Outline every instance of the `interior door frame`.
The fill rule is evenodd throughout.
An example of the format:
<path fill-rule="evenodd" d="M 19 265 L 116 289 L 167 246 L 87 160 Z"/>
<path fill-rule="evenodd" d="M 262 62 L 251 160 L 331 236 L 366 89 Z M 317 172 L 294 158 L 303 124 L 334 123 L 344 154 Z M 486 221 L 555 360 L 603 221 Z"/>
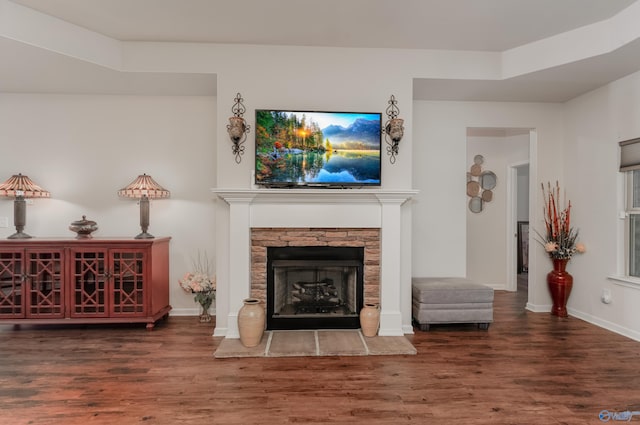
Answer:
<path fill-rule="evenodd" d="M 517 291 L 517 196 L 515 196 L 517 189 L 517 172 L 516 167 L 529 163 L 529 209 L 528 214 L 531 229 L 535 224 L 535 215 L 537 186 L 537 156 L 538 142 L 537 131 L 534 127 L 529 130 L 529 160 L 512 164 L 509 168 L 509 176 L 507 180 L 507 195 L 509 198 L 507 202 L 507 215 L 508 219 L 507 228 L 507 253 L 508 259 L 507 276 L 508 290 Z M 536 251 L 531 249 L 533 240 L 532 232 L 529 232 L 529 266 L 527 275 L 528 281 L 528 291 L 526 308 L 532 311 L 536 311 L 535 306 L 530 303 L 530 300 L 534 299 L 535 289 L 535 283 L 537 279 L 536 262 Z"/>
<path fill-rule="evenodd" d="M 518 231 L 517 227 L 518 219 L 517 215 L 518 185 L 518 168 L 527 165 L 531 167 L 529 160 L 512 163 L 509 165 L 508 170 L 509 176 L 507 180 L 507 190 L 508 202 L 506 203 L 508 211 L 507 212 L 507 255 L 507 285 L 506 289 L 509 291 L 517 291 L 517 279 Z M 529 193 L 529 205 L 531 205 L 531 193 Z"/>

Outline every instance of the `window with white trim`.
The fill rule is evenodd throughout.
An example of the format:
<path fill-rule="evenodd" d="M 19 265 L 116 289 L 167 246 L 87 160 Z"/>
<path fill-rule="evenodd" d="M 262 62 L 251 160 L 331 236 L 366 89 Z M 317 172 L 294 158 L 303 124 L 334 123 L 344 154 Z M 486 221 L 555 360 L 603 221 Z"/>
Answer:
<path fill-rule="evenodd" d="M 620 171 L 626 173 L 625 210 L 625 218 L 626 271 L 626 275 L 640 278 L 640 138 L 633 139 L 620 142 Z"/>
<path fill-rule="evenodd" d="M 626 261 L 627 267 L 627 276 L 640 277 L 640 170 L 634 170 L 632 171 L 627 171 L 626 209 L 626 227 L 627 249 L 627 257 Z"/>

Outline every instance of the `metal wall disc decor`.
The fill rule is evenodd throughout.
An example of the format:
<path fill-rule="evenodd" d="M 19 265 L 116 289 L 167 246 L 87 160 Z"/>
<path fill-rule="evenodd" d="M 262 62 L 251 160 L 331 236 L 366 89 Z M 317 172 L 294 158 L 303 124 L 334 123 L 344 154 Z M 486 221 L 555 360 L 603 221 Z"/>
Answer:
<path fill-rule="evenodd" d="M 469 201 L 469 210 L 475 213 L 479 213 L 482 211 L 483 207 L 483 202 L 481 198 L 476 196 L 477 197 L 471 197 Z"/>
<path fill-rule="evenodd" d="M 473 164 L 470 169 L 470 173 L 473 177 L 477 177 L 481 175 L 482 169 L 480 165 L 478 164 Z"/>
<path fill-rule="evenodd" d="M 495 174 L 490 171 L 486 171 L 481 173 L 480 178 L 480 186 L 485 190 L 490 190 L 494 189 L 497 183 L 497 178 Z"/>
<path fill-rule="evenodd" d="M 469 210 L 475 213 L 479 213 L 484 209 L 484 204 L 493 201 L 493 190 L 497 184 L 497 176 L 491 171 L 482 171 L 482 165 L 484 162 L 484 157 L 481 155 L 475 155 L 470 169 L 467 173 L 467 187 L 466 185 L 467 194 L 470 198 L 468 205 Z"/>
<path fill-rule="evenodd" d="M 479 196 L 480 192 L 480 184 L 476 181 L 469 181 L 467 184 L 467 195 L 471 197 Z"/>

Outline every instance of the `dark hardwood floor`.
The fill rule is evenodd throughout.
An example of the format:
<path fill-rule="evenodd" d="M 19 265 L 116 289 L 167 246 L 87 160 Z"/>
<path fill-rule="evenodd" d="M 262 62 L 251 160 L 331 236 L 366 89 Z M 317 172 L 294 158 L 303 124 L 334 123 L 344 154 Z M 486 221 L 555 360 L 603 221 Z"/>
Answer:
<path fill-rule="evenodd" d="M 0 326 L 0 424 L 287 424 L 453 424 L 597 424 L 599 411 L 640 411 L 640 343 L 573 318 L 561 319 L 549 315 L 524 311 L 524 293 L 496 292 L 494 322 L 487 332 L 471 326 L 434 326 L 431 331 L 408 336 L 419 352 L 416 356 L 214 359 L 212 355 L 221 338 L 211 338 L 213 324 L 200 324 L 195 317 L 171 317 L 149 333 L 143 326 L 21 326 Z"/>

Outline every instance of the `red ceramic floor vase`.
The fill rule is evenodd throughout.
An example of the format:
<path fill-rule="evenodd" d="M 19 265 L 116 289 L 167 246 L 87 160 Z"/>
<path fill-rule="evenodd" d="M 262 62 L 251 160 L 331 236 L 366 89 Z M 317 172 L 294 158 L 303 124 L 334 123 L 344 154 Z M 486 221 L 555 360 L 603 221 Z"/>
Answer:
<path fill-rule="evenodd" d="M 573 284 L 573 278 L 566 270 L 566 266 L 569 260 L 567 259 L 552 259 L 553 263 L 553 270 L 547 274 L 547 281 L 553 303 L 551 314 L 561 317 L 567 317 L 568 315 L 566 305 L 570 295 Z"/>

